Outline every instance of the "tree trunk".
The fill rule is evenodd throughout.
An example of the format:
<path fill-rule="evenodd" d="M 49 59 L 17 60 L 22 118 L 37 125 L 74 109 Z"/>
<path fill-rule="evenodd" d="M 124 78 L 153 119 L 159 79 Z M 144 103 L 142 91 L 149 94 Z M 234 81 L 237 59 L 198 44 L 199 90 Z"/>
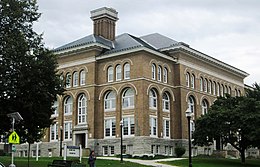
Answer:
<path fill-rule="evenodd" d="M 245 149 L 241 149 L 240 153 L 241 155 L 241 161 L 244 165 L 245 161 Z"/>

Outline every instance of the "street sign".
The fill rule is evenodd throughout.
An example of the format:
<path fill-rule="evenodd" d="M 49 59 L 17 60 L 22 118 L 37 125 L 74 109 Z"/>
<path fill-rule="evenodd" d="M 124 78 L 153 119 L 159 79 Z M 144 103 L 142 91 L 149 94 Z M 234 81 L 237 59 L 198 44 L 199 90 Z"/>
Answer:
<path fill-rule="evenodd" d="M 20 138 L 16 132 L 14 130 L 10 135 L 8 141 L 9 143 L 14 144 L 20 144 Z"/>

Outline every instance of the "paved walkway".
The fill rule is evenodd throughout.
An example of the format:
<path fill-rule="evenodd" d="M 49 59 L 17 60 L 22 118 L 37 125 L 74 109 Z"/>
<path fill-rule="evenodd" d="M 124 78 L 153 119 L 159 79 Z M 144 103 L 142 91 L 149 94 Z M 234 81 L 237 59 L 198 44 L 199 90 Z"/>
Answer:
<path fill-rule="evenodd" d="M 134 159 L 124 158 L 123 161 L 128 161 L 140 164 L 147 165 L 155 167 L 176 167 L 178 166 L 174 166 L 158 163 L 160 161 L 171 161 L 185 159 L 183 158 L 170 158 L 162 159 L 152 160 L 148 160 Z M 98 157 L 98 159 L 105 159 L 116 160 L 120 160 L 120 158 L 112 157 Z"/>

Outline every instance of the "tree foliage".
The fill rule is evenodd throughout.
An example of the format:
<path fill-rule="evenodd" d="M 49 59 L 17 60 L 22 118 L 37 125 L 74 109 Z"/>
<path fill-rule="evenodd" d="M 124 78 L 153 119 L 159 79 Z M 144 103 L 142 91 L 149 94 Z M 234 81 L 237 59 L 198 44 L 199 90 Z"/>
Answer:
<path fill-rule="evenodd" d="M 245 150 L 250 147 L 259 147 L 260 145 L 260 96 L 260 90 L 258 85 L 256 84 L 253 90 L 247 90 L 246 96 L 238 97 L 232 97 L 228 95 L 224 97 L 218 97 L 218 98 L 211 107 L 208 114 L 204 115 L 198 119 L 195 123 L 196 129 L 194 133 L 194 144 L 202 146 L 208 145 L 212 144 L 214 139 L 218 139 L 221 138 L 223 144 L 229 143 L 236 149 L 240 152 L 242 162 L 245 162 Z"/>
<path fill-rule="evenodd" d="M 51 124 L 50 116 L 53 112 L 52 106 L 57 94 L 60 94 L 64 91 L 61 83 L 60 78 L 57 74 L 57 58 L 52 52 L 45 48 L 42 39 L 42 35 L 38 35 L 33 29 L 33 22 L 37 21 L 40 15 L 37 11 L 38 7 L 35 0 L 1 0 L 0 3 L 0 71 L 0 114 L 1 112 L 0 130 L 1 134 L 9 131 L 11 127 L 11 122 L 6 116 L 6 114 L 14 112 L 19 112 L 24 120 L 15 124 L 16 131 L 24 142 L 26 141 L 32 143 L 41 139 L 44 133 L 43 130 Z"/>

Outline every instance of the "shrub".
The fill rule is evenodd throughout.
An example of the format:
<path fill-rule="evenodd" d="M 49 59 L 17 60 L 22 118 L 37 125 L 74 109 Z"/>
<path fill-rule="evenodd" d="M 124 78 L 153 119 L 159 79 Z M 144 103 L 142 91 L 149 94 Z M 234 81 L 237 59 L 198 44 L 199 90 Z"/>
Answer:
<path fill-rule="evenodd" d="M 186 149 L 182 146 L 177 146 L 177 148 L 176 146 L 174 150 L 175 150 L 176 157 L 180 158 L 181 157 L 183 156 L 186 151 Z"/>

